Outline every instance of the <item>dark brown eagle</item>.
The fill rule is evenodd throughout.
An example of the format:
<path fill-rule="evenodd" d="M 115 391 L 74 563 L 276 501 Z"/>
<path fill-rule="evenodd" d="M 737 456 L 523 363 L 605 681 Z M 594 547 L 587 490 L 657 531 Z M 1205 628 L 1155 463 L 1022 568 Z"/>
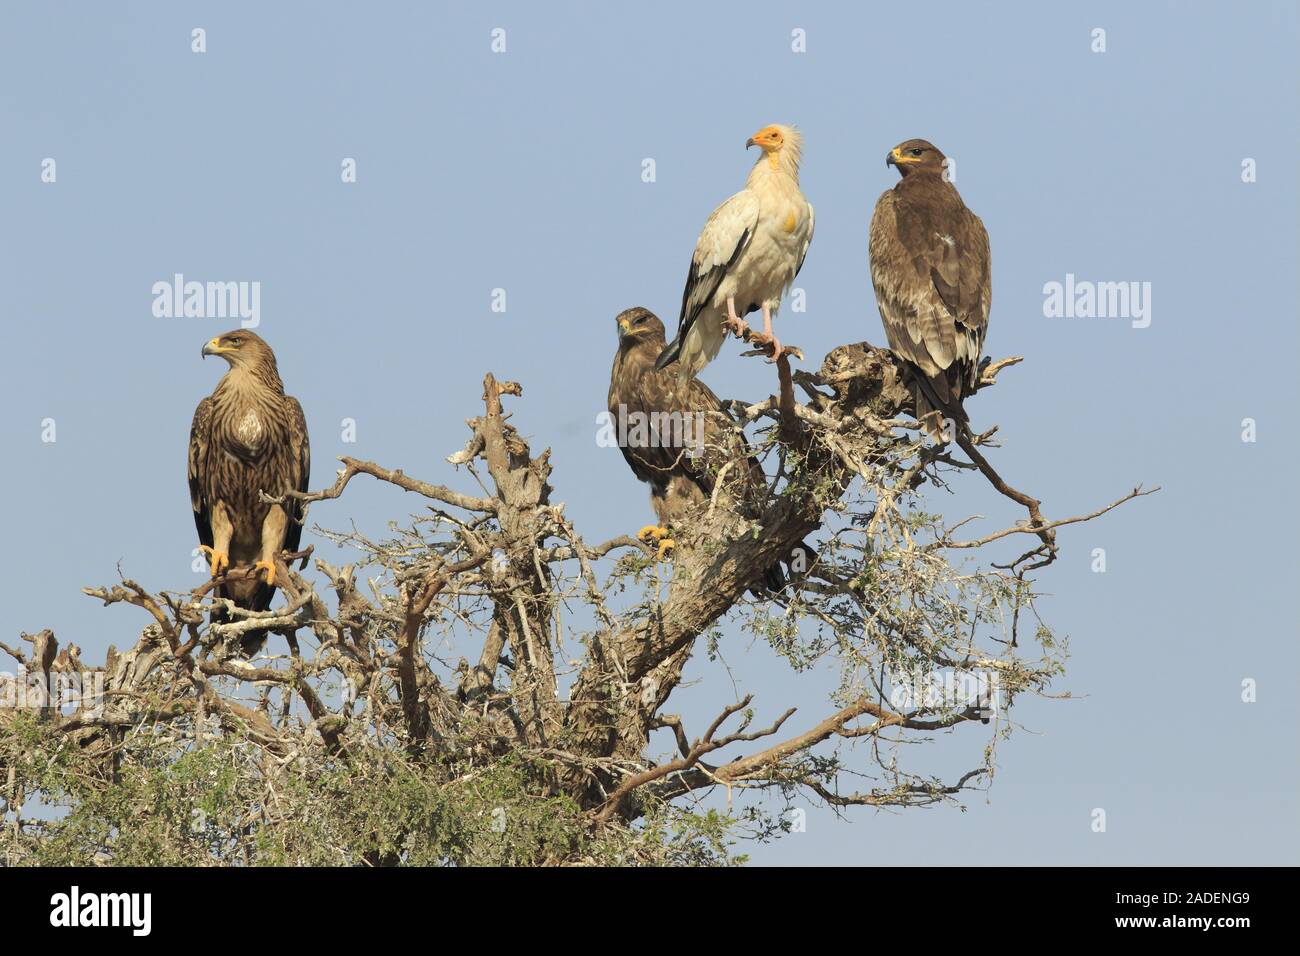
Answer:
<path fill-rule="evenodd" d="M 889 152 L 886 163 L 896 167 L 902 179 L 879 198 L 870 226 L 870 265 L 876 298 L 891 349 L 910 364 L 915 372 L 917 416 L 936 439 L 942 440 L 939 415 L 967 423 L 961 401 L 977 388 L 991 301 L 990 253 L 987 233 L 979 217 L 969 210 L 945 174 L 945 155 L 926 140 L 910 139 Z"/>
<path fill-rule="evenodd" d="M 291 490 L 306 492 L 309 483 L 310 455 L 306 419 L 298 401 L 285 393 L 272 350 L 258 335 L 240 328 L 206 342 L 201 355 L 220 355 L 231 366 L 212 394 L 201 401 L 195 411 L 189 440 L 188 477 L 194 518 L 202 550 L 209 556 L 212 577 L 227 576 L 216 592 L 242 608 L 259 611 L 268 610 L 276 585 L 275 559 L 282 551 L 297 552 L 302 531 L 303 503 L 287 499 L 283 505 L 262 502 L 259 491 L 276 498 Z M 266 638 L 264 630 L 245 634 L 241 643 L 246 654 L 254 653 Z"/>
<path fill-rule="evenodd" d="M 660 524 L 643 527 L 637 536 L 658 541 L 661 556 L 674 546 L 668 531 L 701 506 L 707 506 L 723 468 L 728 468 L 724 482 L 737 490 L 729 505 L 747 517 L 756 518 L 767 501 L 767 480 L 741 429 L 733 423 L 721 400 L 703 382 L 693 378 L 683 384 L 673 370 L 656 370 L 655 361 L 665 347 L 665 329 L 660 319 L 645 308 L 635 307 L 618 314 L 619 345 L 613 363 L 608 398 L 609 411 L 618 432 L 620 449 L 636 477 L 651 486 L 651 502 Z M 785 582 L 780 564 L 767 571 L 764 581 L 769 589 L 778 590 Z M 800 544 L 805 553 L 802 568 L 810 565 L 811 550 Z"/>

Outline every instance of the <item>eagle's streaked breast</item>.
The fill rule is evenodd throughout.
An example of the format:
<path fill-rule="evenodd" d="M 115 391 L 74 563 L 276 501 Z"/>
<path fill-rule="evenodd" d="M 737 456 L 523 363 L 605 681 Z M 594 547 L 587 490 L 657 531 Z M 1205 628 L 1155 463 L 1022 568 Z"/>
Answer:
<path fill-rule="evenodd" d="M 237 423 L 234 434 L 235 440 L 247 450 L 251 452 L 260 451 L 266 432 L 262 422 L 255 408 L 248 408 Z"/>

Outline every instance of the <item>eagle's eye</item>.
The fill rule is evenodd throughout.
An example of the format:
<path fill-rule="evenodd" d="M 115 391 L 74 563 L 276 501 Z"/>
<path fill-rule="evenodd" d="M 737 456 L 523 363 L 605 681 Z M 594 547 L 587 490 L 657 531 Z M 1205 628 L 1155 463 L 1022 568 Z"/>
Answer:
<path fill-rule="evenodd" d="M 636 325 L 640 325 L 645 323 L 646 319 L 646 315 L 642 315 L 637 317 L 634 323 Z"/>
<path fill-rule="evenodd" d="M 232 346 L 237 347 L 242 344 L 242 339 L 239 337 L 234 337 L 227 340 L 228 344 Z"/>
<path fill-rule="evenodd" d="M 923 148 L 910 148 L 910 155 L 914 157 L 920 157 L 923 152 Z"/>

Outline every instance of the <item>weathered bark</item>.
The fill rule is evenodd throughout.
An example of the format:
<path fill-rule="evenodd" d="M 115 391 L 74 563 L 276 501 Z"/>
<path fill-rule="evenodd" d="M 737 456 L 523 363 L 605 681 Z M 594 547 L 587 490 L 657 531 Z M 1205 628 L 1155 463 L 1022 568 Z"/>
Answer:
<path fill-rule="evenodd" d="M 589 661 L 574 688 L 568 721 L 577 747 L 586 754 L 623 763 L 640 759 L 656 715 L 678 685 L 697 638 L 720 619 L 778 558 L 785 559 L 798 544 L 819 527 L 825 504 L 839 498 L 857 473 L 852 461 L 837 456 L 797 408 L 788 360 L 778 362 L 780 393 L 761 405 L 778 415 L 781 440 L 787 452 L 803 456 L 803 473 L 821 475 L 828 488 L 818 500 L 789 495 L 774 502 L 765 512 L 757 534 L 736 534 L 737 517 L 717 508 L 702 517 L 689 534 L 694 541 L 723 542 L 719 548 L 685 547 L 676 561 L 671 589 L 661 614 L 633 629 L 598 635 Z M 870 428 L 911 408 L 912 398 L 893 353 L 864 344 L 840 346 L 826 356 L 819 374 L 806 381 L 819 424 L 848 429 L 864 424 Z M 596 779 L 570 777 L 574 796 L 588 806 L 605 802 L 615 781 L 599 774 Z"/>
<path fill-rule="evenodd" d="M 713 767 L 704 758 L 717 750 L 777 734 L 792 710 L 761 731 L 750 731 L 746 701 L 726 705 L 704 735 L 691 741 L 677 716 L 663 713 L 698 642 L 770 569 L 822 526 L 829 509 L 842 509 L 858 477 L 873 488 L 869 536 L 887 512 L 908 537 L 897 499 L 931 476 L 935 462 L 983 474 L 996 491 L 1027 509 L 1028 521 L 973 541 L 954 541 L 948 528 L 924 547 L 905 542 L 909 561 L 896 620 L 876 613 L 850 564 L 839 575 L 818 565 L 790 591 L 800 600 L 848 596 L 851 619 L 839 638 L 879 616 L 880 644 L 861 655 L 877 667 L 891 654 L 912 654 L 937 667 L 979 665 L 1005 674 L 1012 693 L 1047 682 L 1052 669 L 957 648 L 968 609 L 950 597 L 954 635 L 910 634 L 908 593 L 952 586 L 955 578 L 934 573 L 942 549 L 974 548 L 1017 533 L 1037 538 L 1038 545 L 998 572 L 991 593 L 1010 594 L 1014 622 L 1030 595 L 1025 573 L 1055 559 L 1055 527 L 1093 518 L 1144 492 L 1139 489 L 1089 515 L 1052 522 L 1042 516 L 1039 501 L 1006 484 L 978 449 L 990 434 L 955 436 L 970 461 L 956 461 L 951 448 L 915 440 L 909 375 L 890 352 L 861 342 L 832 350 L 816 374 L 792 373 L 786 357 L 777 362 L 779 394 L 731 410 L 742 423 L 770 422 L 778 466 L 765 508 L 741 510 L 720 476 L 713 499 L 676 533 L 671 584 L 663 602 L 649 594 L 634 614 L 611 614 L 594 565 L 617 549 L 646 562 L 654 551 L 627 537 L 588 547 L 552 500 L 550 450 L 536 456 L 509 422 L 502 397 L 522 395 L 519 385 L 485 376 L 482 415 L 469 420 L 470 439 L 449 461 L 472 471 L 482 494 L 468 494 L 348 457 L 333 487 L 299 496 L 304 504 L 341 497 L 352 478 L 363 473 L 430 501 L 436 529 L 433 541 L 414 529 L 387 545 L 339 534 L 364 549 L 396 587 L 358 587 L 356 569 L 314 562 L 334 593 L 335 610 L 291 565 L 311 552 L 280 556 L 277 568 L 286 604 L 269 612 L 246 612 L 225 601 L 228 622 L 210 625 L 212 581 L 185 598 L 150 594 L 132 581 L 85 592 L 110 604 L 127 603 L 145 610 L 152 620 L 133 649 L 109 655 L 103 710 L 51 716 L 57 728 L 83 745 L 113 753 L 113 734 L 149 722 L 190 721 L 197 740 L 210 720 L 282 760 L 317 747 L 342 760 L 358 742 L 399 740 L 406 757 L 470 773 L 484 761 L 507 755 L 523 759 L 540 796 L 569 796 L 597 824 L 633 821 L 647 804 L 720 783 L 798 784 L 833 804 L 912 805 L 948 798 L 984 769 L 944 785 L 889 771 L 890 787 L 844 795 L 827 782 L 834 769 L 800 767 L 798 761 L 823 741 L 906 731 L 924 732 L 984 718 L 978 707 L 941 714 L 888 707 L 881 686 L 858 688 L 829 715 L 780 742 Z M 566 694 L 556 660 L 562 603 L 577 595 L 592 608 L 597 624 L 581 636 L 586 648 Z M 289 657 L 257 667 L 231 656 L 231 648 L 248 629 L 267 629 L 288 639 Z M 440 680 L 429 634 L 431 627 L 481 642 Z M 35 668 L 81 667 L 72 647 L 59 656 L 52 632 L 29 639 Z M 681 757 L 657 764 L 646 752 L 652 730 L 672 728 Z M 264 688 L 261 706 L 247 707 L 222 688 L 229 678 Z M 320 686 L 334 676 L 348 684 L 342 707 L 327 703 Z M 316 637 L 316 652 L 300 655 L 298 633 Z M 983 384 L 992 382 L 1007 360 L 985 370 Z M 816 611 L 844 614 L 827 600 Z M 279 693 L 279 714 L 268 704 Z"/>

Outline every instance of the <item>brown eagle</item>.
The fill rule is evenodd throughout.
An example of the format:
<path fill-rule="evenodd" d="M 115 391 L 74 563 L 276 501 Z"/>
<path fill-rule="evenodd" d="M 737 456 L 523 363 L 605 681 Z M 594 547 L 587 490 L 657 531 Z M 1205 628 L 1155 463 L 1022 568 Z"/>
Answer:
<path fill-rule="evenodd" d="M 650 485 L 652 505 L 660 524 L 643 527 L 637 536 L 658 541 L 661 557 L 674 545 L 668 530 L 700 506 L 707 506 L 722 470 L 730 465 L 725 480 L 735 485 L 737 501 L 728 502 L 746 517 L 758 517 L 767 499 L 767 480 L 741 429 L 732 423 L 721 400 L 702 382 L 695 378 L 682 383 L 674 371 L 655 369 L 656 359 L 665 347 L 665 327 L 659 318 L 645 308 L 634 307 L 617 315 L 619 343 L 613 364 L 607 404 L 618 434 L 621 452 L 637 478 Z M 764 574 L 768 589 L 777 591 L 785 582 L 779 563 Z M 801 544 L 804 569 L 811 563 L 812 550 Z"/>
<path fill-rule="evenodd" d="M 891 349 L 913 367 L 916 383 L 916 414 L 933 437 L 943 441 L 941 416 L 967 423 L 961 401 L 977 388 L 991 301 L 990 253 L 987 233 L 979 217 L 969 210 L 946 175 L 945 154 L 925 140 L 911 139 L 893 148 L 885 161 L 899 171 L 902 179 L 879 197 L 870 226 L 870 266 L 876 298 Z"/>
<path fill-rule="evenodd" d="M 268 504 L 260 499 L 259 491 L 278 497 L 291 490 L 307 491 L 311 464 L 306 419 L 298 401 L 285 393 L 272 350 L 259 336 L 242 328 L 217 337 L 203 345 L 202 356 L 221 355 L 231 366 L 212 394 L 201 401 L 194 413 L 188 452 L 188 476 L 193 512 L 201 549 L 210 556 L 212 577 L 228 575 L 216 592 L 244 609 L 268 610 L 276 585 L 275 560 L 282 551 L 296 552 L 302 533 L 303 503 L 287 499 L 284 504 Z M 240 642 L 246 654 L 255 653 L 265 639 L 265 630 L 247 633 Z"/>

